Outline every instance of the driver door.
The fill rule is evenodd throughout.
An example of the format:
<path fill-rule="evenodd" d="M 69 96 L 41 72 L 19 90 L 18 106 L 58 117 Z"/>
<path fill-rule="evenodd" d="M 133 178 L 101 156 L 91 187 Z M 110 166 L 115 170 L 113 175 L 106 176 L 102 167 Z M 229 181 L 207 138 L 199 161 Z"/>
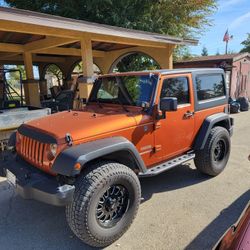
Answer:
<path fill-rule="evenodd" d="M 156 136 L 156 146 L 159 150 L 158 156 L 160 156 L 162 160 L 168 159 L 174 157 L 190 150 L 193 142 L 194 136 L 194 104 L 192 80 L 191 74 L 179 74 L 181 75 L 168 76 L 162 77 L 162 86 L 160 96 L 160 98 L 167 97 L 176 97 L 178 102 L 177 111 L 166 112 L 165 118 L 160 119 L 157 123 Z"/>

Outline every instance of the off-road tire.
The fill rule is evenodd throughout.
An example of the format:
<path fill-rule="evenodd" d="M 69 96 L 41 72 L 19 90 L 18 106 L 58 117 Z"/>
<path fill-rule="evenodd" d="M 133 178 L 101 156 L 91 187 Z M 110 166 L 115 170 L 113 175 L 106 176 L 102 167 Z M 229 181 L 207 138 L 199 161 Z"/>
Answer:
<path fill-rule="evenodd" d="M 132 223 L 137 213 L 139 207 L 141 196 L 141 192 L 140 183 L 137 176 L 131 169 L 124 165 L 113 162 L 99 162 L 87 167 L 87 171 L 80 176 L 75 185 L 76 189 L 72 203 L 66 207 L 66 216 L 69 226 L 78 238 L 88 245 L 95 247 L 104 247 L 109 245 L 118 239 L 125 233 Z M 120 220 L 112 228 L 105 228 L 100 225 L 96 213 L 97 205 L 107 189 L 116 185 L 120 185 L 125 187 L 127 191 L 129 199 L 128 198 L 127 208 Z"/>
<path fill-rule="evenodd" d="M 224 169 L 228 161 L 230 153 L 231 144 L 230 137 L 229 133 L 225 128 L 217 126 L 217 127 L 212 128 L 205 145 L 203 149 L 196 152 L 196 156 L 194 160 L 195 165 L 198 170 L 203 173 L 211 176 L 215 176 L 221 173 Z M 221 159 L 217 161 L 215 160 L 216 156 L 215 154 L 216 148 L 221 141 L 224 146 L 223 155 L 221 155 Z"/>

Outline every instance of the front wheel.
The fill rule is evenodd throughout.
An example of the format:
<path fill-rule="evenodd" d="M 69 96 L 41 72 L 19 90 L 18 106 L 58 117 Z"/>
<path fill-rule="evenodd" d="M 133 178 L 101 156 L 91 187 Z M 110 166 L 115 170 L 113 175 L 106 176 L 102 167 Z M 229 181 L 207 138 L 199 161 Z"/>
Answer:
<path fill-rule="evenodd" d="M 109 245 L 115 241 L 123 235 L 132 223 L 137 213 L 140 202 L 141 194 L 140 183 L 135 173 L 127 167 L 121 164 L 113 162 L 102 162 L 93 165 L 88 172 L 79 177 L 76 183 L 76 189 L 72 203 L 66 207 L 66 215 L 69 226 L 79 239 L 91 246 L 96 247 L 104 247 Z"/>
<path fill-rule="evenodd" d="M 196 168 L 201 172 L 212 176 L 216 176 L 217 175 L 223 171 L 229 159 L 231 143 L 229 133 L 225 128 L 221 127 L 218 126 L 213 128 L 210 133 L 207 140 L 203 150 L 199 150 L 196 154 L 194 161 Z"/>

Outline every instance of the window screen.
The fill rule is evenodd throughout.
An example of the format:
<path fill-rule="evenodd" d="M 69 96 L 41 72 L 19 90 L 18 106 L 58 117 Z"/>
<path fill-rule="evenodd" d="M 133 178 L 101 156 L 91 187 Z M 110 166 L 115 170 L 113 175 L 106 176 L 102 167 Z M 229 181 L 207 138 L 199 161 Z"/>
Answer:
<path fill-rule="evenodd" d="M 200 75 L 196 77 L 196 82 L 197 96 L 199 101 L 207 100 L 210 99 L 223 96 L 225 95 L 225 89 L 223 76 L 220 74 L 215 74 L 213 75 Z"/>
<path fill-rule="evenodd" d="M 176 78 L 169 78 L 164 80 L 162 89 L 161 94 L 161 98 L 166 97 L 176 97 L 178 102 L 178 104 L 185 104 L 190 102 L 189 93 L 189 86 L 188 79 L 185 77 L 180 77 Z"/>

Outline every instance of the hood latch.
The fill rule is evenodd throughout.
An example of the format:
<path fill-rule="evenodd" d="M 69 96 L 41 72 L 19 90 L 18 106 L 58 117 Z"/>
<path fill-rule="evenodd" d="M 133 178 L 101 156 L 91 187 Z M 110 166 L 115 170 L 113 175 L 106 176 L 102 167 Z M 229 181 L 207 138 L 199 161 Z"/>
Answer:
<path fill-rule="evenodd" d="M 69 144 L 67 145 L 72 146 L 73 145 L 73 141 L 72 137 L 68 132 L 65 136 L 65 141 Z"/>

